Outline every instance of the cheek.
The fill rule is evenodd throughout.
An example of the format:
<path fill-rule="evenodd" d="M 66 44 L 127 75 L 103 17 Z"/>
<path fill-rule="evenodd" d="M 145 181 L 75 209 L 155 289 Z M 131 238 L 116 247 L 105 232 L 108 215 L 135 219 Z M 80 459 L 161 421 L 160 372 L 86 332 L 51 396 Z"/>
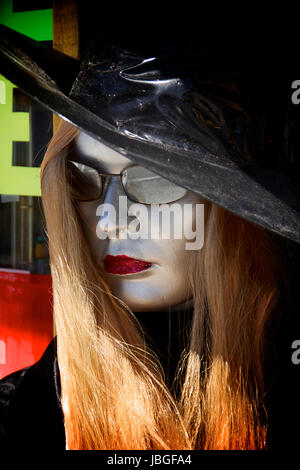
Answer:
<path fill-rule="evenodd" d="M 187 291 L 187 286 L 189 270 L 189 262 L 191 253 L 185 249 L 186 240 L 170 240 L 166 242 L 163 250 L 164 255 L 160 269 L 160 280 L 157 277 L 157 283 L 162 282 L 166 291 L 170 293 L 175 292 L 181 297 L 183 297 Z"/>
<path fill-rule="evenodd" d="M 96 206 L 94 202 L 86 202 L 82 203 L 78 203 L 77 207 L 82 221 L 85 229 L 89 228 L 92 224 L 96 224 L 96 214 L 97 204 Z"/>
<path fill-rule="evenodd" d="M 91 248 L 95 245 L 98 239 L 96 233 L 97 221 L 96 212 L 99 202 L 91 202 L 78 203 L 78 210 L 82 224 L 83 230 L 85 234 L 89 244 L 90 244 Z"/>

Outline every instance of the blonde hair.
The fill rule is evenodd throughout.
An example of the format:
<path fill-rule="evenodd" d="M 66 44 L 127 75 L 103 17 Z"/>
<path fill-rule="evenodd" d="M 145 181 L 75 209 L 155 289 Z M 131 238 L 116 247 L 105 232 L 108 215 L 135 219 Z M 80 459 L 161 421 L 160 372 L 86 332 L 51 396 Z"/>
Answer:
<path fill-rule="evenodd" d="M 173 397 L 164 382 L 163 373 L 155 355 L 149 349 L 142 330 L 134 316 L 122 302 L 114 298 L 92 259 L 83 231 L 76 205 L 71 199 L 66 177 L 66 158 L 69 146 L 78 132 L 71 124 L 62 121 L 48 148 L 41 169 L 42 195 L 47 227 L 53 284 L 54 316 L 57 334 L 57 348 L 67 449 L 260 449 L 266 446 L 266 418 L 262 404 L 264 396 L 263 365 L 265 326 L 278 298 L 278 262 L 271 239 L 265 231 L 211 203 L 206 203 L 206 227 L 204 248 L 195 255 L 191 266 L 190 279 L 194 300 L 194 311 L 189 346 L 184 355 L 178 376 L 180 391 L 179 400 Z"/>

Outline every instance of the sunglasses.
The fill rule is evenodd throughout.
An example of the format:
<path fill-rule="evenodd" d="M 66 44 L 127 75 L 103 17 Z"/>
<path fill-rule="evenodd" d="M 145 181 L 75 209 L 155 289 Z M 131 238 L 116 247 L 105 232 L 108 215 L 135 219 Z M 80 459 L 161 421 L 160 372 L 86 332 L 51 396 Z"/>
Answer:
<path fill-rule="evenodd" d="M 124 192 L 130 200 L 143 204 L 161 204 L 174 202 L 186 195 L 187 190 L 138 165 L 133 165 L 126 168 L 119 174 L 111 174 L 103 173 L 89 165 L 69 160 L 67 162 L 67 175 L 68 181 L 71 191 L 72 198 L 78 201 L 94 201 L 100 199 L 105 192 L 109 182 L 112 177 L 119 177 Z"/>

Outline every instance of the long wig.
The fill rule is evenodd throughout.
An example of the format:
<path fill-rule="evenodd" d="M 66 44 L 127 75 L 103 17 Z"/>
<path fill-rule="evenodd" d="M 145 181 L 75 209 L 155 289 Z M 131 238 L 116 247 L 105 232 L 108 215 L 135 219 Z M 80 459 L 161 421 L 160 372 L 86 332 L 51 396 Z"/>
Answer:
<path fill-rule="evenodd" d="M 209 202 L 205 202 L 205 242 L 203 248 L 193 254 L 189 272 L 189 282 L 193 293 L 194 311 L 188 346 L 184 352 L 177 376 L 177 382 L 180 390 L 179 397 L 175 398 L 164 383 L 163 371 L 156 356 L 149 348 L 142 329 L 134 315 L 124 303 L 112 295 L 93 259 L 85 238 L 76 202 L 72 200 L 66 174 L 66 161 L 70 146 L 79 131 L 69 123 L 62 121 L 48 148 L 41 169 L 42 197 L 47 229 L 53 285 L 54 317 L 57 336 L 57 351 L 61 382 L 61 394 L 67 449 L 166 449 L 261 449 L 266 447 L 267 418 L 264 407 L 265 392 L 263 375 L 266 326 L 278 303 L 280 263 L 276 245 L 266 231 Z"/>

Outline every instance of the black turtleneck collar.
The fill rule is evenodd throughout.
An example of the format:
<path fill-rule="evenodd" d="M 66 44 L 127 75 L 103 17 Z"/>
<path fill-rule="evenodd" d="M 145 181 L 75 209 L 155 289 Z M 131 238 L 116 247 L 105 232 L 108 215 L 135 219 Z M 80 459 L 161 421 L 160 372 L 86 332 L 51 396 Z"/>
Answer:
<path fill-rule="evenodd" d="M 189 332 L 193 313 L 193 308 L 183 310 L 166 312 L 167 311 L 147 312 L 139 312 L 134 314 L 143 328 L 148 343 L 152 351 L 156 353 L 164 371 L 167 386 L 172 390 L 172 387 L 179 361 L 184 350 L 188 345 Z"/>

